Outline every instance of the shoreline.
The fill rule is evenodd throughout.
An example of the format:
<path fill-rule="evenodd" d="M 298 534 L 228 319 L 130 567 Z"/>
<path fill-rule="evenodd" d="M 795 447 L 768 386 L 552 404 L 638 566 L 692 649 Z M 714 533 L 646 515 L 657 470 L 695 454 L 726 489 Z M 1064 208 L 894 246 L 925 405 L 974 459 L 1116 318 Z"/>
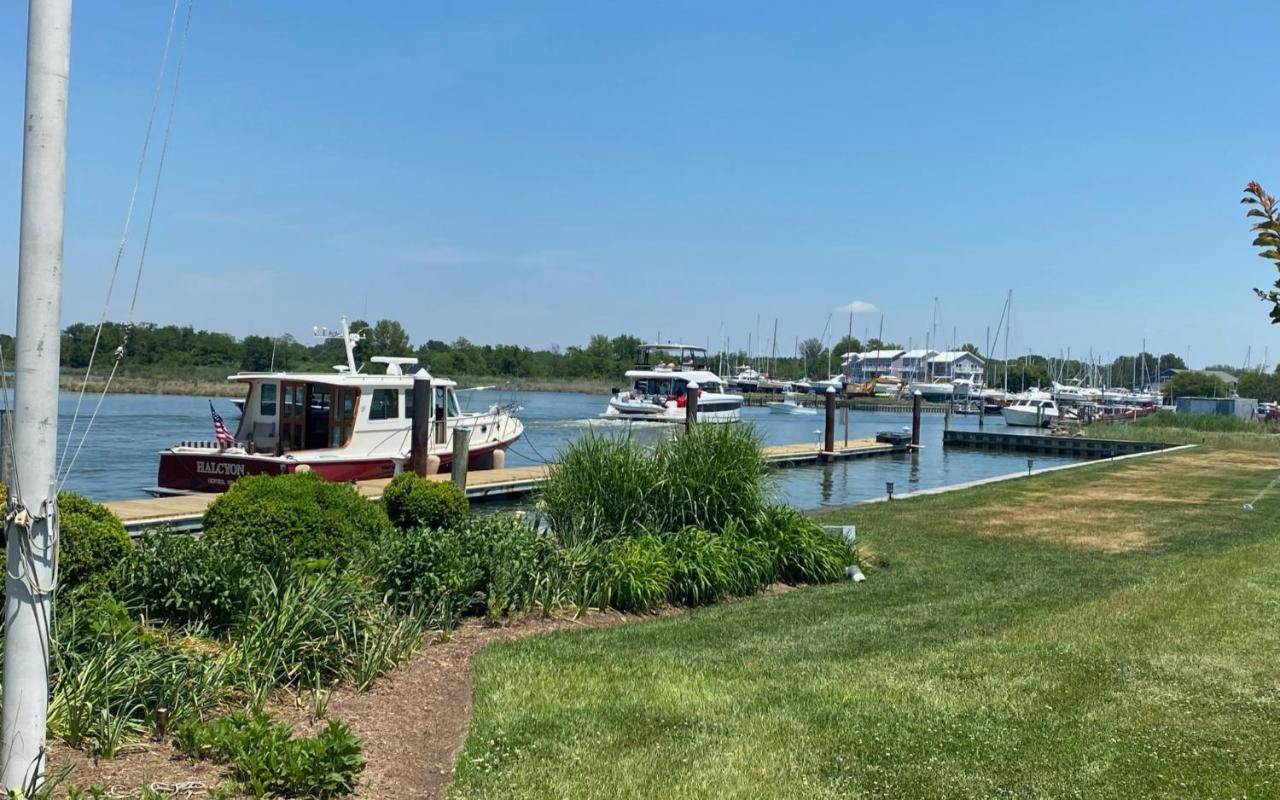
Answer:
<path fill-rule="evenodd" d="M 116 375 L 108 394 L 201 396 L 232 398 L 242 398 L 245 394 L 244 388 L 234 382 L 193 378 Z M 612 385 L 607 381 L 585 378 L 580 379 L 532 378 L 504 378 L 493 376 L 461 376 L 455 379 L 460 387 L 483 386 L 498 389 L 537 392 L 570 392 L 607 396 Z M 59 387 L 61 391 L 80 392 L 83 376 L 64 373 L 60 376 Z M 105 378 L 93 378 L 86 384 L 86 395 L 101 394 L 106 384 Z"/>

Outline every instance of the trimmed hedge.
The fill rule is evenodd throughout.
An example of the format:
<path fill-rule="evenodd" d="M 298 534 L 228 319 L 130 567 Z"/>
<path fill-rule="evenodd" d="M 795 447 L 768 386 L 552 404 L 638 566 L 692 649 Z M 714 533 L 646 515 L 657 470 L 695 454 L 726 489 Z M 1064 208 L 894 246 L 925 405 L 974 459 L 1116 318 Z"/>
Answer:
<path fill-rule="evenodd" d="M 70 588 L 102 585 L 120 562 L 132 550 L 132 542 L 121 521 L 103 505 L 95 503 L 73 492 L 60 492 L 58 500 L 60 524 L 59 581 L 62 586 Z"/>
<path fill-rule="evenodd" d="M 371 544 L 395 532 L 381 506 L 362 497 L 352 485 L 325 481 L 313 473 L 278 476 L 258 475 L 239 479 L 207 508 L 203 521 L 206 538 L 261 564 L 280 565 L 303 559 L 347 561 L 368 549 Z"/>
<path fill-rule="evenodd" d="M 436 529 L 450 528 L 465 521 L 469 514 L 469 504 L 465 493 L 451 482 L 428 480 L 409 471 L 395 477 L 384 490 L 382 504 L 391 522 L 399 529 L 406 530 L 425 527 Z"/>

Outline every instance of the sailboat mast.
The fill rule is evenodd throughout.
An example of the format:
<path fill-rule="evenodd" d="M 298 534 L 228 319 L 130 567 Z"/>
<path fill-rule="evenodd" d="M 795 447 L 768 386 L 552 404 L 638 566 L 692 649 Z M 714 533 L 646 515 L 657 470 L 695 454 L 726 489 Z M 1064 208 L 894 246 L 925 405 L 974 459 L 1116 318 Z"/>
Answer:
<path fill-rule="evenodd" d="M 770 364 L 768 372 L 771 376 L 776 370 L 777 333 L 778 319 L 775 318 L 771 347 L 771 353 Z"/>
<path fill-rule="evenodd" d="M 1012 290 L 1009 290 L 1006 302 L 1006 317 L 1004 347 L 1004 391 L 1007 395 L 1008 389 L 1008 361 L 1009 355 L 1008 351 L 1009 339 L 1009 332 L 1011 325 L 1011 302 Z"/>
<path fill-rule="evenodd" d="M 8 514 L 2 717 L 0 721 L 1 769 L 4 789 L 30 791 L 42 781 L 47 714 L 50 625 L 57 554 L 56 467 L 63 235 L 66 192 L 66 145 L 70 47 L 71 0 L 30 0 L 29 13 L 17 297 L 13 451 L 14 480 L 10 489 L 10 509 L 19 512 Z"/>

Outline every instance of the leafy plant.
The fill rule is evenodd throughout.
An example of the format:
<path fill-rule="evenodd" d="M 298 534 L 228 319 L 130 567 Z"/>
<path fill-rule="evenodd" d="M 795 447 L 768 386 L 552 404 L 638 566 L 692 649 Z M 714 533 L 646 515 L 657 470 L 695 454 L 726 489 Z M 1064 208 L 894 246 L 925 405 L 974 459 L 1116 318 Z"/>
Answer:
<path fill-rule="evenodd" d="M 671 586 L 672 568 L 661 540 L 650 534 L 618 539 L 605 546 L 605 562 L 599 590 L 598 603 L 601 607 L 611 607 L 624 611 L 647 611 L 658 607 L 666 598 Z"/>
<path fill-rule="evenodd" d="M 92 588 L 101 586 L 115 567 L 130 551 L 132 543 L 121 521 L 103 505 L 95 503 L 73 492 L 59 492 L 58 501 L 60 528 L 59 561 L 59 580 L 62 586 L 71 587 Z"/>
<path fill-rule="evenodd" d="M 468 610 L 474 601 L 474 595 L 484 585 L 485 571 L 475 559 L 473 550 L 464 548 L 462 539 L 451 531 L 416 529 L 380 542 L 369 556 L 367 570 L 377 580 L 380 591 L 402 612 L 435 613 L 447 626 Z"/>
<path fill-rule="evenodd" d="M 256 796 L 327 798 L 346 796 L 354 791 L 358 776 L 365 766 L 359 739 L 341 722 L 332 719 L 316 736 L 293 738 L 293 728 L 273 720 L 266 712 L 234 711 L 208 722 L 188 723 L 180 728 L 175 738 L 178 749 L 192 757 L 206 758 L 230 765 L 232 777 L 248 792 Z"/>
<path fill-rule="evenodd" d="M 832 582 L 839 579 L 846 567 L 855 562 L 855 553 L 849 543 L 828 533 L 823 527 L 797 510 L 786 506 L 768 506 L 753 522 L 753 535 L 767 546 L 773 559 L 775 573 L 779 579 L 791 584 Z"/>
<path fill-rule="evenodd" d="M 672 601 L 693 606 L 715 602 L 731 592 L 742 582 L 732 559 L 734 554 L 717 535 L 702 529 L 689 527 L 667 537 L 663 543 L 672 569 L 668 596 Z"/>
<path fill-rule="evenodd" d="M 658 524 L 660 531 L 669 533 L 690 525 L 717 532 L 731 519 L 748 519 L 758 514 L 765 502 L 766 486 L 766 466 L 761 449 L 759 436 L 750 425 L 699 425 L 660 446 L 655 454 L 658 470 L 665 478 L 655 486 L 655 495 L 651 500 L 661 515 Z"/>
<path fill-rule="evenodd" d="M 733 572 L 733 583 L 730 594 L 746 595 L 751 594 L 772 583 L 777 577 L 774 557 L 767 542 L 753 536 L 746 524 L 734 519 L 726 527 L 720 537 L 721 541 L 730 553 L 729 557 Z"/>
<path fill-rule="evenodd" d="M 48 720 L 50 732 L 74 747 L 85 746 L 97 754 L 110 759 L 128 738 L 152 731 L 154 708 L 167 704 L 174 724 L 194 718 L 224 697 L 227 691 L 222 665 L 198 649 L 187 647 L 133 621 L 119 602 L 101 597 L 83 599 L 55 618 L 51 666 L 52 689 Z"/>
<path fill-rule="evenodd" d="M 255 566 L 238 553 L 228 551 L 206 539 L 197 539 L 184 535 L 162 533 L 145 537 L 121 564 L 118 580 L 117 594 L 131 609 L 144 613 L 150 619 L 177 625 L 204 624 L 217 631 L 225 630 L 242 620 L 253 601 L 253 593 L 258 581 Z"/>
<path fill-rule="evenodd" d="M 539 508 L 552 528 L 563 541 L 592 540 L 653 530 L 658 517 L 652 492 L 664 479 L 655 460 L 630 438 L 601 436 L 589 432 L 572 445 L 563 450 L 544 483 L 539 498 Z"/>
<path fill-rule="evenodd" d="M 1251 225 L 1251 230 L 1257 233 L 1252 245 L 1261 249 L 1257 255 L 1272 261 L 1275 268 L 1280 271 L 1280 210 L 1274 197 L 1270 196 L 1257 181 L 1251 181 L 1246 185 L 1241 203 L 1253 206 L 1247 213 L 1247 217 L 1259 220 Z M 1260 299 L 1272 305 L 1270 316 L 1273 324 L 1280 323 L 1280 279 L 1276 279 L 1271 290 L 1253 289 Z"/>
<path fill-rule="evenodd" d="M 450 528 L 465 521 L 469 514 L 469 504 L 465 493 L 451 482 L 425 479 L 411 472 L 405 472 L 392 479 L 385 489 L 382 498 L 382 503 L 393 525 L 402 530 L 426 527 L 434 529 Z"/>
<path fill-rule="evenodd" d="M 230 489 L 211 503 L 204 515 L 204 537 L 255 562 L 281 567 L 296 559 L 333 559 L 344 561 L 394 531 L 382 507 L 360 496 L 353 486 L 325 481 L 313 473 L 280 476 L 258 475 L 238 479 Z"/>

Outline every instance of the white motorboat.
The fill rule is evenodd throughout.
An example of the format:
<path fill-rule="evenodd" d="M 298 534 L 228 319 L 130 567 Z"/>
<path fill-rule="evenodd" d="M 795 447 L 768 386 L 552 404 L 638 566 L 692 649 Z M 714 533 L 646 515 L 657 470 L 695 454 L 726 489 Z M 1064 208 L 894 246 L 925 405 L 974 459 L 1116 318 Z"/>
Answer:
<path fill-rule="evenodd" d="M 1017 399 L 1011 404 L 1000 409 L 1006 425 L 1026 427 L 1045 427 L 1057 422 L 1060 415 L 1056 401 L 1049 397 L 1024 396 Z M 1038 392 L 1041 396 L 1047 393 Z"/>
<path fill-rule="evenodd" d="M 1096 403 L 1101 399 L 1103 394 L 1102 390 L 1096 388 L 1083 386 L 1079 380 L 1071 380 L 1064 384 L 1055 381 L 1052 385 L 1052 393 L 1055 399 L 1060 403 L 1082 404 L 1087 403 Z"/>
<path fill-rule="evenodd" d="M 845 387 L 845 377 L 841 374 L 828 378 L 827 380 L 815 381 L 811 384 L 813 393 L 817 394 L 821 394 L 825 393 L 828 387 L 834 388 L 838 394 L 844 393 Z"/>
<path fill-rule="evenodd" d="M 930 402 L 946 402 L 952 399 L 954 390 L 953 384 L 949 382 L 912 382 L 907 386 L 907 396 L 914 396 L 918 391 L 921 395 L 923 400 Z"/>
<path fill-rule="evenodd" d="M 761 373 L 748 365 L 741 365 L 735 368 L 737 373 L 721 382 L 746 393 L 759 391 L 762 378 Z"/>
<path fill-rule="evenodd" d="M 673 344 L 651 344 L 640 347 L 640 364 L 624 373 L 631 382 L 631 388 L 614 390 L 602 417 L 609 419 L 626 419 L 657 422 L 685 422 L 687 414 L 688 386 L 697 385 L 697 422 L 733 422 L 741 419 L 742 395 L 726 393 L 723 380 L 705 368 L 705 348 Z M 655 356 L 675 356 L 674 360 L 653 362 Z"/>
<path fill-rule="evenodd" d="M 791 382 L 792 390 L 798 393 L 811 393 L 813 388 L 812 384 L 805 378 Z"/>
<path fill-rule="evenodd" d="M 222 441 L 186 441 L 160 452 L 157 486 L 146 491 L 158 495 L 225 491 L 236 478 L 254 474 L 286 474 L 310 470 L 326 480 L 345 482 L 391 477 L 409 459 L 415 376 L 403 370 L 418 359 L 374 357 L 371 361 L 385 365 L 385 374 L 366 374 L 355 364 L 354 347 L 363 337 L 350 332 L 344 317 L 341 332 L 348 361 L 330 373 L 242 372 L 228 378 L 246 386 L 242 415 L 234 434 L 224 430 Z M 485 412 L 461 412 L 452 381 L 432 376 L 431 443 L 428 451 L 445 471 L 452 465 L 454 431 L 469 430 L 468 464 L 478 469 L 499 463 L 506 448 L 521 437 L 524 427 L 508 407 L 493 406 Z"/>
<path fill-rule="evenodd" d="M 818 413 L 816 408 L 800 404 L 797 400 L 798 395 L 794 392 L 785 392 L 783 396 L 783 400 L 779 402 L 770 402 L 765 405 L 771 413 L 794 415 L 815 415 Z"/>

